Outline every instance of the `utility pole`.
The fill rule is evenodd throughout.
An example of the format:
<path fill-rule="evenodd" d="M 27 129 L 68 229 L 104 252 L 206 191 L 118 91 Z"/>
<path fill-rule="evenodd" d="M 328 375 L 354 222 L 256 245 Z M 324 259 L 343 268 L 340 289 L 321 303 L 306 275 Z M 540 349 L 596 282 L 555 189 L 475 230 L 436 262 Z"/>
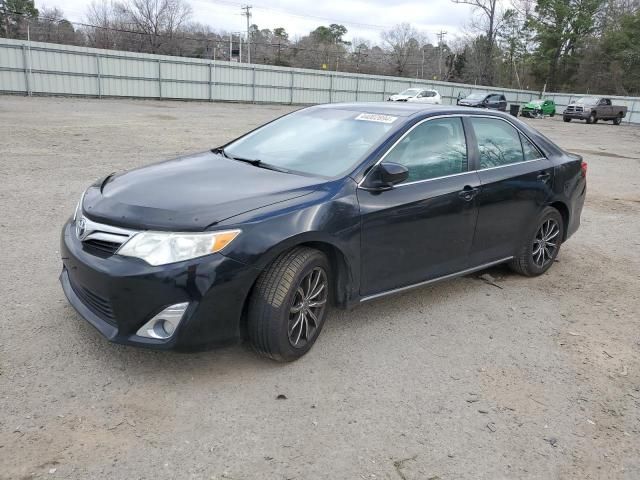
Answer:
<path fill-rule="evenodd" d="M 356 57 L 356 72 L 359 72 L 360 66 L 361 51 L 362 45 L 359 45 L 357 50 Z"/>
<path fill-rule="evenodd" d="M 442 80 L 442 65 L 443 39 L 447 32 L 441 30 L 436 36 L 438 37 L 439 57 L 439 79 Z"/>
<path fill-rule="evenodd" d="M 251 48 L 250 27 L 251 11 L 252 5 L 246 5 L 240 8 L 244 11 L 242 15 L 246 16 L 247 36 L 247 42 L 246 40 L 247 48 L 247 63 L 251 63 Z"/>

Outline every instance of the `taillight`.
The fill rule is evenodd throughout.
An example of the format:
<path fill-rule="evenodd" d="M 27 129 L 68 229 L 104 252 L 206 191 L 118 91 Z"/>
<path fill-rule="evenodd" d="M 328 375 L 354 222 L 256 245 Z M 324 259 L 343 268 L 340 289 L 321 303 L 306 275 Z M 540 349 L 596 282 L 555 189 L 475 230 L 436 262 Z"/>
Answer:
<path fill-rule="evenodd" d="M 588 166 L 587 162 L 583 161 L 581 163 L 581 169 L 582 177 L 585 178 L 586 178 L 588 167 Z"/>

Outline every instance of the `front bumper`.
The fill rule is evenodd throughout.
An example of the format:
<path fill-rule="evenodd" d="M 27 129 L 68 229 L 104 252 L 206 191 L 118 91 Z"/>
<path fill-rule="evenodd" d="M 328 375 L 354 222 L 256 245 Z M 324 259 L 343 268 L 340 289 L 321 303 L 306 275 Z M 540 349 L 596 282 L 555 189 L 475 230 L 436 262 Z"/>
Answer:
<path fill-rule="evenodd" d="M 521 116 L 526 117 L 531 117 L 544 114 L 542 113 L 544 112 L 540 109 L 528 108 L 523 108 L 521 111 Z"/>
<path fill-rule="evenodd" d="M 191 350 L 224 345 L 236 342 L 241 338 L 240 323 L 244 301 L 260 271 L 217 253 L 196 259 L 163 266 L 152 266 L 141 260 L 117 255 L 99 255 L 81 243 L 69 221 L 63 229 L 61 239 L 61 252 L 63 267 L 60 279 L 64 291 L 69 301 L 80 314 L 111 342 L 161 349 Z M 136 336 L 138 329 L 167 306 L 183 302 L 190 302 L 177 330 L 168 340 L 160 340 Z"/>
<path fill-rule="evenodd" d="M 578 119 L 585 120 L 590 117 L 591 112 L 570 112 L 564 111 L 563 113 L 563 117 L 565 118 Z"/>

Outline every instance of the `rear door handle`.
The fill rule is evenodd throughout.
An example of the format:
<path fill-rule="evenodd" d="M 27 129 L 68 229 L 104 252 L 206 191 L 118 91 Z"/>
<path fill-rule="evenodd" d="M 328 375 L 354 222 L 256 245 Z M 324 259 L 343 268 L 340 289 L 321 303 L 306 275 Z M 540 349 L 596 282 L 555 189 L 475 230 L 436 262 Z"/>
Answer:
<path fill-rule="evenodd" d="M 478 194 L 479 190 L 480 189 L 472 187 L 468 185 L 458 193 L 461 198 L 466 201 L 471 201 Z"/>
<path fill-rule="evenodd" d="M 537 176 L 537 179 L 545 183 L 550 179 L 551 175 L 549 172 L 543 171 Z"/>

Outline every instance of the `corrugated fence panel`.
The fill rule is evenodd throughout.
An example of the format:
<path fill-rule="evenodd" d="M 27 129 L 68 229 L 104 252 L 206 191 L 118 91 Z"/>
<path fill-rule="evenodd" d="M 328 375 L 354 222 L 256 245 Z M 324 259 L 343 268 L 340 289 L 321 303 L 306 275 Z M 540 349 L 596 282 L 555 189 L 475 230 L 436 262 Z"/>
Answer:
<path fill-rule="evenodd" d="M 540 96 L 539 92 L 460 84 L 455 83 L 339 72 L 312 70 L 156 55 L 6 39 L 0 38 L 0 92 L 118 97 L 161 98 L 305 104 L 358 101 L 363 102 L 387 100 L 388 96 L 411 87 L 437 89 L 444 104 L 455 104 L 457 99 L 473 92 L 488 92 L 504 94 L 509 102 L 522 104 Z M 626 122 L 640 123 L 640 98 L 611 97 L 614 102 L 629 107 Z M 554 99 L 560 111 L 568 104 L 585 95 L 558 93 L 545 93 L 546 97 Z"/>
<path fill-rule="evenodd" d="M 24 73 L 16 71 L 0 71 L 0 91 L 4 90 L 8 92 L 27 92 L 27 87 L 25 81 L 25 77 Z"/>

